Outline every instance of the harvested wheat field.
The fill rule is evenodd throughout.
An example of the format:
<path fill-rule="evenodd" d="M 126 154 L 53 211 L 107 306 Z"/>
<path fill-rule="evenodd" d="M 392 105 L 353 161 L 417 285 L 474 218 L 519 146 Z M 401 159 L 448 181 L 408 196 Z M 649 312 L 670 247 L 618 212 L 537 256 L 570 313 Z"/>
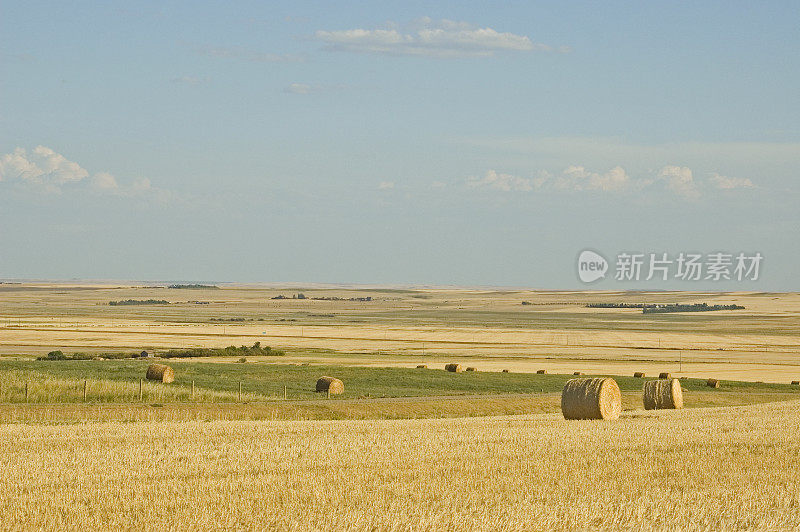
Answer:
<path fill-rule="evenodd" d="M 567 421 L 556 415 L 440 420 L 302 422 L 213 422 L 52 425 L 5 425 L 0 428 L 0 528 L 110 529 L 433 530 L 569 530 L 585 528 L 630 529 L 797 529 L 800 525 L 800 478 L 796 472 L 800 451 L 796 428 L 800 420 L 800 402 L 687 411 L 625 413 L 618 421 Z"/>
<path fill-rule="evenodd" d="M 663 371 L 688 377 L 787 382 L 787 374 L 800 374 L 800 293 L 709 292 L 553 291 L 438 288 L 393 289 L 380 287 L 304 286 L 305 299 L 274 299 L 301 290 L 273 286 L 225 285 L 217 289 L 185 291 L 156 286 L 38 283 L 0 286 L 0 356 L 40 356 L 55 348 L 70 352 L 138 351 L 194 347 L 222 347 L 260 342 L 287 351 L 287 361 L 407 366 L 424 362 L 436 368 L 456 359 L 484 371 L 511 370 L 525 372 L 573 373 L 631 375 L 635 370 L 655 375 Z M 623 303 L 739 304 L 744 310 L 646 315 L 638 309 L 586 308 L 586 304 Z M 109 306 L 110 300 L 169 300 L 169 305 Z"/>

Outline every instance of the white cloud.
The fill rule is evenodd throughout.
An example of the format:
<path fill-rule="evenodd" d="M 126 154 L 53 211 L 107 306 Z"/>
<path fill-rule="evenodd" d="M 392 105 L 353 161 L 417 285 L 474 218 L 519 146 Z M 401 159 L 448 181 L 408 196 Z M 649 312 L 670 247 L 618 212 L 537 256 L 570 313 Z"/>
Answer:
<path fill-rule="evenodd" d="M 671 166 L 665 166 L 658 174 L 659 178 L 665 180 L 667 184 L 667 188 L 676 194 L 684 197 L 688 199 L 695 199 L 699 197 L 700 193 L 697 184 L 694 180 L 693 173 L 691 169 L 687 167 Z"/>
<path fill-rule="evenodd" d="M 563 171 L 561 176 L 555 178 L 554 183 L 555 188 L 579 191 L 588 190 L 615 191 L 619 191 L 627 189 L 631 186 L 632 182 L 624 169 L 619 166 L 617 166 L 604 173 L 591 172 L 586 170 L 583 166 L 570 166 Z"/>
<path fill-rule="evenodd" d="M 721 189 L 755 188 L 755 186 L 750 179 L 745 178 L 727 177 L 714 172 L 709 180 L 716 188 Z"/>
<path fill-rule="evenodd" d="M 89 172 L 76 163 L 67 159 L 49 148 L 42 146 L 38 146 L 29 153 L 23 148 L 16 148 L 13 153 L 0 156 L 0 180 L 12 181 L 16 180 L 45 190 L 49 192 L 58 192 L 62 185 L 81 181 L 89 176 Z"/>
<path fill-rule="evenodd" d="M 529 37 L 510 33 L 502 33 L 490 28 L 479 28 L 465 22 L 445 20 L 435 21 L 427 17 L 414 21 L 408 30 L 402 32 L 393 27 L 385 29 L 354 29 L 334 31 L 326 31 L 322 30 L 315 32 L 314 37 L 325 44 L 326 50 L 394 55 L 424 56 L 441 58 L 456 57 L 482 57 L 491 56 L 500 51 L 554 51 L 550 46 L 532 42 Z"/>
<path fill-rule="evenodd" d="M 555 175 L 543 170 L 538 172 L 535 177 L 522 177 L 490 170 L 481 178 L 471 177 L 466 180 L 467 187 L 474 189 L 482 188 L 510 192 L 516 191 L 523 192 L 537 191 L 588 192 L 592 191 L 614 193 L 642 191 L 663 182 L 669 191 L 682 198 L 689 199 L 699 199 L 702 190 L 711 187 L 727 189 L 755 187 L 749 179 L 733 178 L 713 174 L 707 183 L 703 182 L 699 183 L 695 180 L 692 170 L 688 167 L 666 166 L 656 173 L 632 178 L 623 167 L 616 166 L 605 172 L 588 171 L 584 166 L 572 165 Z"/>
<path fill-rule="evenodd" d="M 383 181 L 379 183 L 378 188 L 381 190 L 385 190 L 394 189 L 395 185 L 395 183 L 391 181 Z"/>
<path fill-rule="evenodd" d="M 107 172 L 99 172 L 93 176 L 92 181 L 92 186 L 97 189 L 104 191 L 109 191 L 118 190 L 119 186 L 114 176 Z"/>
<path fill-rule="evenodd" d="M 145 195 L 164 200 L 171 195 L 168 191 L 152 187 L 149 179 L 140 179 L 127 186 L 120 185 L 115 177 L 111 173 L 102 171 L 92 175 L 77 163 L 69 160 L 64 156 L 49 148 L 40 145 L 29 152 L 23 148 L 17 148 L 11 153 L 0 155 L 0 180 L 9 183 L 16 183 L 33 191 L 58 194 L 66 187 L 76 187 L 76 189 L 99 194 L 107 194 L 119 196 L 138 196 Z"/>
<path fill-rule="evenodd" d="M 608 191 L 621 191 L 632 187 L 632 181 L 624 169 L 618 166 L 604 173 L 600 173 L 588 171 L 582 166 L 570 166 L 557 175 L 553 175 L 543 170 L 535 177 L 523 177 L 500 173 L 494 170 L 487 171 L 483 178 L 470 177 L 467 181 L 467 186 L 471 188 L 489 188 L 504 191 L 521 191 L 525 192 L 542 189 L 549 189 L 565 191 L 589 191 L 593 190 Z"/>
<path fill-rule="evenodd" d="M 499 173 L 494 170 L 488 170 L 482 179 L 474 177 L 468 179 L 467 185 L 471 188 L 487 188 L 504 191 L 530 191 L 534 189 L 534 183 L 533 179 L 514 176 L 510 174 Z"/>

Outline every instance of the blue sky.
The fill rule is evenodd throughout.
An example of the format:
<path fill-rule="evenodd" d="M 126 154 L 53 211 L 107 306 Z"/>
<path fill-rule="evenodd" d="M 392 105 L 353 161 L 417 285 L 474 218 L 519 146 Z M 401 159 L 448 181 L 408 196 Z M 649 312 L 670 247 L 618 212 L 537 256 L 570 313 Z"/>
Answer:
<path fill-rule="evenodd" d="M 541 288 L 579 288 L 574 259 L 588 247 L 612 260 L 619 253 L 760 252 L 764 257 L 760 279 L 747 282 L 598 282 L 591 287 L 780 290 L 797 290 L 796 264 L 800 263 L 800 128 L 799 5 L 794 2 L 517 2 L 487 6 L 477 3 L 368 2 L 333 8 L 330 3 L 222 2 L 24 2 L 0 6 L 0 278 L 187 280 L 527 286 Z"/>

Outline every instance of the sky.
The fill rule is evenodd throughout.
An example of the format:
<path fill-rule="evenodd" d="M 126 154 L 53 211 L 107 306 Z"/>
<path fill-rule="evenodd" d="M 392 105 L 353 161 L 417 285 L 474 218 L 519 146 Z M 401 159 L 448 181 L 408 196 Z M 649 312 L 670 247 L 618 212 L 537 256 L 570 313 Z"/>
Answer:
<path fill-rule="evenodd" d="M 796 272 L 800 259 L 800 6 L 797 2 L 543 2 L 366 2 L 335 6 L 328 2 L 26 2 L 0 3 L 0 279 L 109 279 L 155 281 L 496 286 L 566 289 L 800 290 Z M 579 279 L 578 256 L 591 249 L 607 260 L 608 274 L 589 284 Z M 681 278 L 677 270 L 680 253 L 700 255 L 705 268 L 698 279 Z M 642 278 L 617 273 L 625 256 L 643 257 Z M 761 256 L 758 271 L 736 279 L 736 258 Z M 666 277 L 646 279 L 650 259 L 663 257 L 672 263 Z M 711 276 L 709 262 L 718 253 L 730 259 L 729 278 Z"/>

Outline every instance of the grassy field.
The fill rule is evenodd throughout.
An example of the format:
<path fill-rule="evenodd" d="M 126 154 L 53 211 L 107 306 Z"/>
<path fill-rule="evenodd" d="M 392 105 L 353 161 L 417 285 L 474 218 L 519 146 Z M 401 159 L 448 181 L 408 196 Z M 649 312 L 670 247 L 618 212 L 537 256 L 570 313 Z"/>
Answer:
<path fill-rule="evenodd" d="M 144 381 L 141 401 L 139 397 L 139 383 L 149 362 L 145 360 L 65 361 L 0 361 L 0 422 L 49 422 L 103 420 L 281 419 L 351 419 L 448 417 L 559 412 L 560 392 L 570 375 L 486 372 L 449 373 L 441 369 L 389 368 L 263 363 L 213 363 L 171 360 L 167 362 L 176 370 L 176 381 L 168 385 Z M 682 379 L 687 407 L 740 405 L 800 398 L 800 387 L 780 384 L 723 381 L 720 389 L 708 389 L 700 379 Z M 624 407 L 629 410 L 641 408 L 641 390 L 644 380 L 631 377 L 615 377 L 624 394 Z M 345 381 L 345 393 L 330 399 L 313 391 L 316 380 L 320 375 L 333 375 Z"/>
<path fill-rule="evenodd" d="M 557 415 L 441 420 L 403 420 L 399 421 L 111 423 L 64 425 L 0 425 L 0 529 L 155 529 L 193 529 L 346 530 L 573 530 L 577 529 L 796 530 L 800 525 L 800 480 L 795 469 L 800 457 L 796 428 L 800 421 L 800 402 L 787 402 L 756 406 L 664 412 L 629 412 L 616 422 L 568 422 Z"/>

